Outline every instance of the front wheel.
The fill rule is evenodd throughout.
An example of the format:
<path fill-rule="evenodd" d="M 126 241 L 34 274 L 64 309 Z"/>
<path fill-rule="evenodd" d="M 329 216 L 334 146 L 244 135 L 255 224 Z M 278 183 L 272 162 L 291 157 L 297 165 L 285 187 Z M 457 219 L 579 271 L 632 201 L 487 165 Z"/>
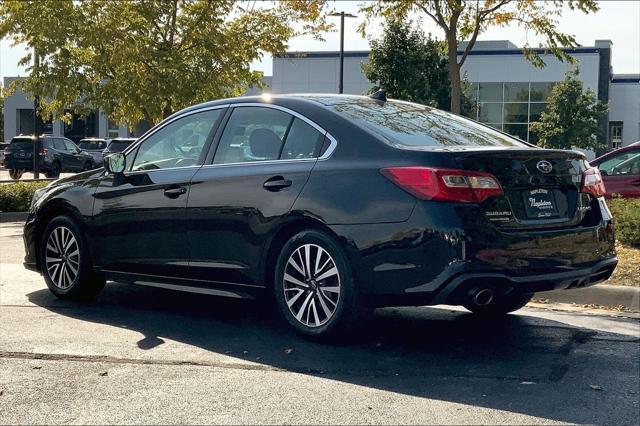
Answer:
<path fill-rule="evenodd" d="M 83 167 L 83 171 L 88 171 L 93 169 L 93 165 L 92 162 L 88 161 L 86 161 Z"/>
<path fill-rule="evenodd" d="M 513 295 L 502 296 L 498 298 L 495 298 L 488 303 L 480 305 L 473 302 L 466 303 L 464 307 L 474 313 L 489 316 L 493 316 L 504 315 L 508 313 L 513 312 L 522 308 L 533 298 L 533 294 L 517 294 Z"/>
<path fill-rule="evenodd" d="M 51 292 L 61 299 L 84 300 L 95 298 L 103 288 L 105 284 L 105 280 L 97 276 L 93 270 L 90 257 L 81 233 L 75 222 L 67 216 L 58 216 L 51 221 L 46 228 L 41 243 L 41 268 L 46 282 Z"/>
<path fill-rule="evenodd" d="M 274 286 L 275 296 L 280 311 L 285 320 L 298 332 L 308 337 L 319 339 L 334 337 L 354 328 L 364 319 L 369 311 L 356 287 L 351 269 L 343 250 L 328 234 L 314 230 L 307 230 L 294 235 L 284 246 L 277 261 Z"/>

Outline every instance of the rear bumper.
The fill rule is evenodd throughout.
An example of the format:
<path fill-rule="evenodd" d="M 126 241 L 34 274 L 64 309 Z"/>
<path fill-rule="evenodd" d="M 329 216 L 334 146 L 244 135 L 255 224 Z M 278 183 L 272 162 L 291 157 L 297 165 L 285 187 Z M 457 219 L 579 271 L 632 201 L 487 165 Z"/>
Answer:
<path fill-rule="evenodd" d="M 476 206 L 442 203 L 419 203 L 408 221 L 394 224 L 358 225 L 342 225 L 331 227 L 343 240 L 362 293 L 379 306 L 445 304 L 461 304 L 474 288 L 491 287 L 499 293 L 513 293 L 526 294 L 557 289 L 585 287 L 609 279 L 617 263 L 612 220 L 602 220 L 597 224 L 572 228 L 505 232 L 497 229 Z"/>

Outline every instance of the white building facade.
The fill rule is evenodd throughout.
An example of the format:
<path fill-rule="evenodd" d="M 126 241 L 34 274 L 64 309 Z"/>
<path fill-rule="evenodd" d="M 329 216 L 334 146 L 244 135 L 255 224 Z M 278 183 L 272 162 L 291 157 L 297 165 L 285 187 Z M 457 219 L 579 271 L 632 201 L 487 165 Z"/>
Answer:
<path fill-rule="evenodd" d="M 127 127 L 111 122 L 102 111 L 94 111 L 85 117 L 73 116 L 72 122 L 67 124 L 58 119 L 50 123 L 45 123 L 45 132 L 52 133 L 57 136 L 65 136 L 77 142 L 81 139 L 87 137 L 99 137 L 103 138 L 126 137 L 130 134 Z M 4 140 L 8 141 L 14 136 L 21 134 L 33 134 L 34 128 L 34 117 L 33 113 L 34 103 L 33 97 L 26 94 L 20 90 L 16 90 L 13 94 L 4 99 Z M 3 83 L 5 88 L 10 86 L 17 77 L 5 77 Z"/>
<path fill-rule="evenodd" d="M 530 131 L 530 124 L 536 121 L 546 106 L 547 97 L 553 84 L 563 80 L 570 64 L 560 61 L 552 54 L 540 49 L 536 51 L 547 65 L 542 68 L 535 68 L 524 56 L 520 48 L 507 41 L 478 41 L 466 60 L 461 72 L 471 85 L 471 95 L 477 107 L 475 119 L 534 143 L 536 138 Z M 592 46 L 565 50 L 574 58 L 585 90 L 592 89 L 600 100 L 610 104 L 609 116 L 601 121 L 602 134 L 600 138 L 601 145 L 613 148 L 629 144 L 640 140 L 640 74 L 614 76 L 611 69 L 612 43 L 607 40 L 599 40 Z M 337 93 L 339 74 L 339 52 L 290 52 L 273 60 L 272 93 Z M 368 51 L 345 52 L 344 67 L 344 94 L 366 94 L 374 84 L 366 79 L 362 71 L 362 64 L 368 60 Z"/>

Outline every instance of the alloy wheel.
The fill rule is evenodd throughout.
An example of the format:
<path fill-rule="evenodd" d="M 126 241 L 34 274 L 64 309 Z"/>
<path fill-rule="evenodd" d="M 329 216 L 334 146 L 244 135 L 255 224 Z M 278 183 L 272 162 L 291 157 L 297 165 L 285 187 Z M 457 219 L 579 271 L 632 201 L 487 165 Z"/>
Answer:
<path fill-rule="evenodd" d="M 47 272 L 51 280 L 55 286 L 61 289 L 68 289 L 75 281 L 79 273 L 80 261 L 80 251 L 78 243 L 71 230 L 64 226 L 58 226 L 51 232 L 47 241 L 45 259 Z"/>
<path fill-rule="evenodd" d="M 285 300 L 292 315 L 302 324 L 309 327 L 318 327 L 329 321 L 336 311 L 340 296 L 340 276 L 336 263 L 330 254 L 320 246 L 313 244 L 304 244 L 295 250 L 288 259 L 284 272 L 283 283 Z"/>

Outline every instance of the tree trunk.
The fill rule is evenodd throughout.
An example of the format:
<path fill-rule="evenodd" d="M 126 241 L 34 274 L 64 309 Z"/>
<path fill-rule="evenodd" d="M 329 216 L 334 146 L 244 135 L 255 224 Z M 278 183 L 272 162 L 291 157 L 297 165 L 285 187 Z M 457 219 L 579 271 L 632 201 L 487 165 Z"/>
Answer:
<path fill-rule="evenodd" d="M 166 103 L 164 107 L 163 108 L 163 119 L 165 119 L 170 116 L 173 112 L 172 106 L 171 105 L 171 101 L 170 99 L 166 99 Z"/>
<path fill-rule="evenodd" d="M 461 88 L 460 67 L 457 61 L 457 41 L 455 37 L 448 37 L 448 58 L 449 62 L 448 66 L 451 89 L 451 112 L 455 114 L 460 114 L 461 108 Z"/>

